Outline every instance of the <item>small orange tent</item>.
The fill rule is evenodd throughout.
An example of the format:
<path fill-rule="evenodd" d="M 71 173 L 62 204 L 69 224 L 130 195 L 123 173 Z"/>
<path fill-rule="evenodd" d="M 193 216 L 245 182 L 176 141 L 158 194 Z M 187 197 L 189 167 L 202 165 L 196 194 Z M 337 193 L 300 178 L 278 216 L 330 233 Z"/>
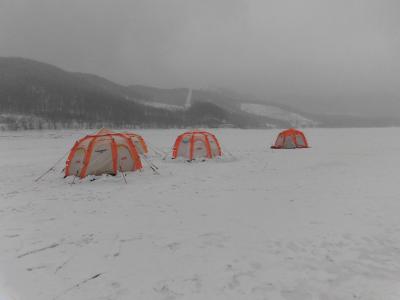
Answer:
<path fill-rule="evenodd" d="M 72 175 L 82 178 L 88 175 L 115 174 L 119 171 L 134 171 L 142 168 L 141 160 L 138 151 L 131 138 L 128 134 L 114 132 L 107 129 L 103 129 L 92 135 L 88 135 L 78 140 L 72 148 L 67 158 L 65 170 L 65 177 Z"/>
<path fill-rule="evenodd" d="M 308 143 L 304 133 L 296 129 L 292 128 L 286 130 L 281 132 L 278 136 L 273 146 L 270 147 L 273 149 L 284 149 L 305 148 L 309 148 Z"/>
<path fill-rule="evenodd" d="M 146 155 L 148 152 L 148 148 L 146 143 L 142 136 L 133 132 L 124 132 L 124 134 L 125 134 L 131 138 L 138 151 L 141 155 Z"/>
<path fill-rule="evenodd" d="M 178 136 L 173 147 L 172 158 L 182 157 L 191 161 L 192 160 L 198 158 L 211 158 L 223 155 L 222 154 L 221 147 L 215 135 L 205 131 L 188 131 Z"/>

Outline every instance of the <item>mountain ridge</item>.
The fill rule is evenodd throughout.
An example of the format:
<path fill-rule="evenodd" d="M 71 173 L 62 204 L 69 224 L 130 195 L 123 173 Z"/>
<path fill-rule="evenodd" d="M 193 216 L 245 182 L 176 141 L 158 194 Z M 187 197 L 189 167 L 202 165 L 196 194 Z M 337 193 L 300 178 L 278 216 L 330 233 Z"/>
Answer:
<path fill-rule="evenodd" d="M 121 85 L 98 75 L 79 72 L 70 72 L 53 65 L 19 57 L 0 57 L 0 129 L 82 128 L 88 128 L 105 126 L 110 127 L 145 128 L 198 127 L 275 128 L 282 128 L 295 126 L 308 127 L 334 127 L 383 126 L 400 125 L 396 120 L 374 120 L 351 116 L 312 114 L 298 111 L 287 106 L 272 103 L 248 96 L 217 90 L 192 89 L 191 107 L 185 106 L 189 88 L 160 88 L 142 85 Z"/>

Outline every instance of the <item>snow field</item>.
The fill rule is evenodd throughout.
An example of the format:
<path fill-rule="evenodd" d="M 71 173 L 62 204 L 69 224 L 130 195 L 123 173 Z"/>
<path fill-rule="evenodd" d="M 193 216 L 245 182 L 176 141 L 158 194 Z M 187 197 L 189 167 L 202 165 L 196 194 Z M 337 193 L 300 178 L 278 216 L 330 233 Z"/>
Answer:
<path fill-rule="evenodd" d="M 104 176 L 95 181 L 64 179 L 60 173 L 63 164 L 38 183 L 32 182 L 72 146 L 74 141 L 89 132 L 82 131 L 2 132 L 0 137 L 0 299 L 196 299 L 398 299 L 400 295 L 400 190 L 398 186 L 400 141 L 391 137 L 399 135 L 399 129 L 306 129 L 305 133 L 312 148 L 300 150 L 269 150 L 279 130 L 249 130 L 227 129 L 213 130 L 222 145 L 236 156 L 234 161 L 224 160 L 188 163 L 157 159 L 156 155 L 152 161 L 159 167 L 160 175 L 154 175 L 150 169 L 126 175 L 126 185 L 121 176 Z M 169 153 L 176 137 L 183 130 L 138 130 L 147 141 Z"/>

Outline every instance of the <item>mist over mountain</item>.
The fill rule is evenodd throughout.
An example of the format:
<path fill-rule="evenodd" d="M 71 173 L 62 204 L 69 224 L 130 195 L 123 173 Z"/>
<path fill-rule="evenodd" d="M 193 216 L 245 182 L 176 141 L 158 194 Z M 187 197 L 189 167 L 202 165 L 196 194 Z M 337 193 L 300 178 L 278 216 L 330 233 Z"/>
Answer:
<path fill-rule="evenodd" d="M 399 81 L 400 77 L 400 40 L 397 35 L 400 24 L 400 2 L 391 0 L 337 1 L 306 0 L 302 1 L 260 0 L 206 0 L 200 1 L 186 0 L 153 1 L 141 0 L 126 1 L 82 0 L 7 0 L 0 3 L 0 56 L 18 56 L 51 63 L 69 71 L 77 71 L 99 75 L 126 86 L 137 84 L 161 87 L 167 89 L 176 87 L 211 90 L 214 86 L 248 95 L 253 95 L 262 102 L 289 106 L 301 112 L 378 120 L 382 123 L 389 123 L 383 119 L 399 119 L 400 101 Z"/>

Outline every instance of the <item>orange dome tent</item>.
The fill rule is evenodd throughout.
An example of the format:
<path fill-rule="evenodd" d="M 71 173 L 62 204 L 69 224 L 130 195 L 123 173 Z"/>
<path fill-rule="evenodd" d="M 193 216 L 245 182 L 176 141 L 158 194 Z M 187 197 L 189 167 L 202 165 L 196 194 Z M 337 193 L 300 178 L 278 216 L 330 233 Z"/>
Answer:
<path fill-rule="evenodd" d="M 146 143 L 142 136 L 133 132 L 125 132 L 125 134 L 131 138 L 138 151 L 141 155 L 146 155 L 148 152 L 148 148 Z"/>
<path fill-rule="evenodd" d="M 223 155 L 222 154 L 221 147 L 215 135 L 205 131 L 188 131 L 178 136 L 173 147 L 172 160 L 178 157 L 182 157 L 186 159 L 191 160 L 199 158 L 211 158 Z"/>
<path fill-rule="evenodd" d="M 82 178 L 88 175 L 115 174 L 119 171 L 134 171 L 142 168 L 141 160 L 138 151 L 131 138 L 128 134 L 114 132 L 107 129 L 103 129 L 92 135 L 88 135 L 78 140 L 72 148 L 67 158 L 65 170 L 65 177 L 72 175 Z"/>
<path fill-rule="evenodd" d="M 309 148 L 308 143 L 304 133 L 296 129 L 292 128 L 286 130 L 281 132 L 278 136 L 275 143 L 271 148 L 274 149 L 284 149 L 305 148 Z"/>

